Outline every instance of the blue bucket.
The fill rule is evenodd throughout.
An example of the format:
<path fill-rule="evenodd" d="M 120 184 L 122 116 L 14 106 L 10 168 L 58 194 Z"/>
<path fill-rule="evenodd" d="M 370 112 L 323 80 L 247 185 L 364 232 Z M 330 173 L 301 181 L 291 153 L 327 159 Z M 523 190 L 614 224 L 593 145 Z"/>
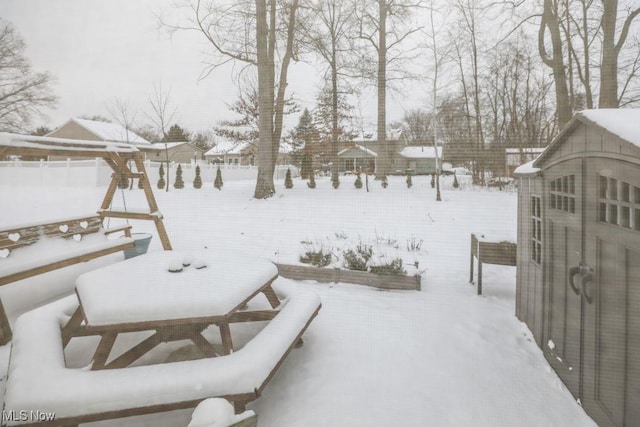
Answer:
<path fill-rule="evenodd" d="M 134 241 L 135 247 L 131 249 L 127 249 L 123 250 L 125 259 L 129 259 L 146 253 L 150 244 L 151 239 L 152 235 L 148 233 L 132 233 L 131 237 L 135 240 Z"/>

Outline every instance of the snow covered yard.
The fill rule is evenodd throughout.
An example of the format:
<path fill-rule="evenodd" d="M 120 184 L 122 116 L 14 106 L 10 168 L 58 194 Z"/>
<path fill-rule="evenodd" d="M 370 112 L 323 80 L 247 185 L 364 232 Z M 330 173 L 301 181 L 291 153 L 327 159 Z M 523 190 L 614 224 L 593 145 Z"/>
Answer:
<path fill-rule="evenodd" d="M 515 318 L 515 267 L 484 266 L 483 297 L 477 297 L 475 287 L 468 284 L 470 232 L 482 232 L 515 240 L 516 228 L 516 193 L 496 191 L 451 190 L 451 177 L 444 177 L 443 202 L 437 202 L 428 177 L 414 177 L 412 189 L 407 189 L 403 177 L 392 177 L 387 190 L 371 179 L 370 192 L 352 187 L 355 177 L 346 176 L 338 190 L 332 189 L 328 178 L 317 178 L 317 189 L 309 189 L 301 179 L 294 180 L 294 188 L 286 191 L 282 181 L 277 182 L 278 194 L 268 201 L 252 199 L 254 181 L 226 182 L 222 191 L 215 190 L 209 181 L 201 190 L 190 189 L 155 192 L 174 249 L 238 250 L 285 263 L 297 263 L 305 242 L 320 242 L 336 254 L 361 242 L 377 242 L 377 249 L 401 256 L 408 265 L 417 261 L 422 274 L 422 291 L 380 291 L 367 287 L 345 284 L 296 283 L 317 290 L 324 306 L 305 336 L 305 345 L 290 355 L 262 397 L 248 407 L 259 414 L 259 426 L 384 426 L 394 424 L 412 426 L 595 426 L 551 370 L 527 329 Z M 3 206 L 0 226 L 96 211 L 105 189 L 14 188 L 0 187 L 0 199 L 12 201 Z M 127 425 L 187 426 L 191 410 L 127 419 Z M 142 190 L 124 191 L 128 208 L 142 206 Z M 134 222 L 134 231 L 156 231 L 150 222 Z M 150 250 L 161 250 L 160 242 L 154 237 Z M 123 425 L 122 419 L 93 425 Z M 409 250 L 412 242 L 421 243 L 419 250 Z M 280 277 L 279 282 L 293 282 Z"/>

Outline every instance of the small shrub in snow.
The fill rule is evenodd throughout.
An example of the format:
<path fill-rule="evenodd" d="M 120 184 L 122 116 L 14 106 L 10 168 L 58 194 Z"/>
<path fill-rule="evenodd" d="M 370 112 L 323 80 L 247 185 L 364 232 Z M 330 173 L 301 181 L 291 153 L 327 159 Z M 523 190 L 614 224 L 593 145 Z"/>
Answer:
<path fill-rule="evenodd" d="M 319 249 L 313 249 L 307 250 L 304 254 L 299 257 L 300 262 L 313 265 L 319 267 L 324 267 L 330 264 L 332 260 L 332 256 L 330 252 L 326 252 L 321 248 Z"/>
<path fill-rule="evenodd" d="M 376 274 L 382 275 L 401 276 L 406 276 L 406 271 L 403 266 L 403 260 L 400 258 L 395 258 L 390 261 L 377 262 L 376 265 L 370 265 L 370 272 Z"/>
<path fill-rule="evenodd" d="M 381 186 L 386 189 L 388 186 L 388 180 L 386 176 L 383 176 L 382 179 Z"/>
<path fill-rule="evenodd" d="M 223 186 L 223 181 L 222 179 L 220 167 L 218 166 L 216 173 L 216 176 L 214 182 L 214 187 L 220 191 Z"/>
<path fill-rule="evenodd" d="M 176 177 L 174 185 L 174 188 L 179 189 L 185 188 L 184 187 L 184 182 L 182 176 L 182 169 L 180 164 L 179 163 L 176 172 Z"/>
<path fill-rule="evenodd" d="M 458 182 L 456 174 L 454 173 L 453 189 L 454 188 L 459 188 L 459 182 Z"/>
<path fill-rule="evenodd" d="M 166 184 L 164 177 L 165 174 L 163 164 L 161 163 L 159 171 L 159 180 L 157 184 L 158 189 L 164 189 Z"/>
<path fill-rule="evenodd" d="M 360 173 L 358 173 L 356 179 L 354 183 L 355 188 L 360 189 L 361 189 L 363 185 Z"/>
<path fill-rule="evenodd" d="M 422 246 L 423 240 L 421 240 L 417 241 L 415 237 L 413 235 L 411 238 L 407 240 L 407 251 L 414 252 L 420 251 Z"/>
<path fill-rule="evenodd" d="M 407 174 L 406 182 L 407 188 L 411 188 L 413 185 L 412 180 L 412 176 L 409 174 Z"/>
<path fill-rule="evenodd" d="M 343 253 L 344 263 L 344 267 L 351 270 L 366 271 L 368 270 L 368 263 L 373 255 L 373 249 L 371 246 L 361 243 L 354 249 L 356 250 L 350 249 Z"/>
<path fill-rule="evenodd" d="M 286 173 L 284 185 L 286 189 L 290 189 L 293 187 L 293 183 L 291 175 L 291 171 L 290 168 L 288 168 Z"/>
<path fill-rule="evenodd" d="M 308 187 L 312 189 L 316 188 L 315 177 L 314 179 L 314 174 L 315 173 L 311 172 L 309 181 L 307 184 Z"/>
<path fill-rule="evenodd" d="M 340 183 L 339 177 L 337 173 L 332 176 L 332 185 L 334 189 L 337 189 L 339 187 Z"/>
<path fill-rule="evenodd" d="M 200 169 L 199 165 L 197 165 L 195 171 L 195 177 L 193 183 L 193 187 L 197 189 L 200 189 L 202 186 L 202 181 L 200 173 Z"/>

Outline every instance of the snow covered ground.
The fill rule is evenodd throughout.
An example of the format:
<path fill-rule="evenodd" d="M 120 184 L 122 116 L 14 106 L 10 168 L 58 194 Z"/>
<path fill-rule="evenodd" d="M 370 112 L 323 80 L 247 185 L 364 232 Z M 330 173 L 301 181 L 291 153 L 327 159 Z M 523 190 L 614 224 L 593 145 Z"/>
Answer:
<path fill-rule="evenodd" d="M 298 263 L 298 255 L 310 245 L 328 248 L 336 255 L 361 243 L 374 245 L 376 253 L 402 257 L 409 270 L 416 261 L 422 274 L 422 291 L 381 291 L 359 285 L 299 282 L 295 285 L 314 289 L 322 298 L 323 308 L 305 335 L 305 345 L 291 354 L 260 398 L 248 407 L 259 415 L 259 426 L 470 426 L 595 426 L 548 365 L 530 333 L 515 317 L 515 267 L 485 265 L 482 297 L 477 297 L 475 286 L 468 284 L 470 232 L 479 232 L 514 241 L 516 233 L 516 193 L 493 190 L 477 190 L 463 182 L 463 190 L 451 190 L 451 177 L 444 177 L 443 202 L 437 202 L 428 177 L 414 177 L 412 189 L 407 189 L 403 177 L 391 177 L 388 189 L 382 189 L 379 182 L 370 181 L 370 192 L 353 188 L 354 176 L 345 176 L 338 191 L 333 189 L 328 178 L 317 178 L 317 189 L 309 189 L 301 179 L 294 179 L 294 188 L 286 191 L 282 181 L 277 181 L 278 193 L 269 200 L 252 199 L 254 181 L 226 182 L 222 191 L 215 190 L 209 181 L 201 190 L 188 189 L 155 192 L 174 249 L 238 250 L 285 263 Z M 0 187 L 0 199 L 4 201 L 0 218 L 0 226 L 63 217 L 95 211 L 102 201 L 104 189 L 49 189 Z M 184 411 L 92 424 L 104 426 L 187 426 L 192 411 Z M 144 207 L 142 190 L 125 191 L 127 208 Z M 156 232 L 151 222 L 134 222 L 134 231 Z M 153 350 L 165 355 L 176 350 L 175 344 Z M 159 239 L 154 237 L 150 250 L 161 250 Z"/>

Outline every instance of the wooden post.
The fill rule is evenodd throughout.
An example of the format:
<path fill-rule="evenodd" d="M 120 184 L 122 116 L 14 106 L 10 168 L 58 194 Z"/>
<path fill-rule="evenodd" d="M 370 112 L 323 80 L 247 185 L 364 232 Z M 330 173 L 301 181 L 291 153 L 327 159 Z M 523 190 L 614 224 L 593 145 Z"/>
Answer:
<path fill-rule="evenodd" d="M 159 210 L 149 181 L 141 154 L 139 152 L 134 154 L 133 158 L 137 171 L 143 174 L 142 185 L 150 210 L 151 215 Z M 172 248 L 170 241 L 162 220 L 162 217 L 156 215 L 154 222 L 164 250 L 171 250 Z M 166 185 L 169 185 L 168 181 Z"/>
<path fill-rule="evenodd" d="M 0 345 L 4 345 L 10 342 L 12 338 L 12 333 L 10 325 L 3 305 L 0 299 Z"/>

